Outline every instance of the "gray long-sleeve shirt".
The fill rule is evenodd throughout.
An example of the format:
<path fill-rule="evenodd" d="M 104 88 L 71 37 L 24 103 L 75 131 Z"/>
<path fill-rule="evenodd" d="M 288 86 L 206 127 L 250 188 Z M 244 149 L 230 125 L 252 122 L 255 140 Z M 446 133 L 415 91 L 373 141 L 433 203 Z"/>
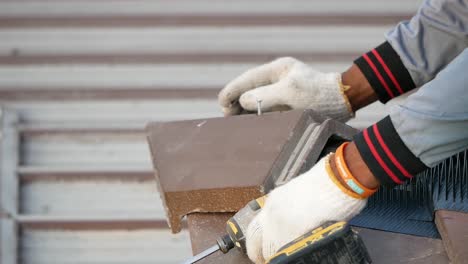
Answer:
<path fill-rule="evenodd" d="M 414 17 L 409 21 L 400 23 L 386 35 L 388 41 L 359 58 L 355 61 L 383 103 L 414 88 L 421 87 L 418 91 L 407 98 L 404 103 L 395 107 L 389 116 L 363 131 L 355 139 L 359 152 L 368 166 L 384 185 L 400 184 L 417 173 L 442 161 L 456 153 L 468 148 L 468 1 L 438 0 L 429 0 L 424 2 Z"/>
<path fill-rule="evenodd" d="M 464 0 L 428 0 L 423 3 L 414 17 L 409 21 L 401 22 L 392 30 L 386 34 L 386 39 L 397 52 L 417 87 L 419 87 L 431 80 L 448 64 L 468 46 L 468 1 Z"/>

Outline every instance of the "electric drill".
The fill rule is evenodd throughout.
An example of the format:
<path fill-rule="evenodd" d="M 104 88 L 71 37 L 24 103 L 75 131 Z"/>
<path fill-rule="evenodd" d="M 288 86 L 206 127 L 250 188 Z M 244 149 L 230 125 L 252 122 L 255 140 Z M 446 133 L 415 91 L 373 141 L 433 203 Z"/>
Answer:
<path fill-rule="evenodd" d="M 280 248 L 276 254 L 266 261 L 267 264 L 307 264 L 311 263 L 330 264 L 366 264 L 372 262 L 362 240 L 357 233 L 352 230 L 346 222 L 326 222 L 325 224 L 315 229 L 310 231 Z M 217 239 L 216 245 L 204 251 L 183 263 L 186 264 L 192 264 L 210 255 L 219 250 L 224 253 L 226 253 L 233 248 L 237 248 L 246 254 L 246 241 L 245 234 L 249 224 L 262 208 L 266 197 L 264 196 L 250 202 L 231 218 L 227 221 L 226 228 L 227 234 Z"/>

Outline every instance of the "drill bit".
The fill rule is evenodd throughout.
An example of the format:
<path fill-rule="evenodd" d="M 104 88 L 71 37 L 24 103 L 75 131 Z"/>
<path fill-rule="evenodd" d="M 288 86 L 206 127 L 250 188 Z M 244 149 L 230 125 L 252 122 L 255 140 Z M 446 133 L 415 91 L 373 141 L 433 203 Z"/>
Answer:
<path fill-rule="evenodd" d="M 198 254 L 184 262 L 181 264 L 190 264 L 195 263 L 204 258 L 214 253 L 220 249 L 218 245 L 215 245 L 211 247 Z"/>

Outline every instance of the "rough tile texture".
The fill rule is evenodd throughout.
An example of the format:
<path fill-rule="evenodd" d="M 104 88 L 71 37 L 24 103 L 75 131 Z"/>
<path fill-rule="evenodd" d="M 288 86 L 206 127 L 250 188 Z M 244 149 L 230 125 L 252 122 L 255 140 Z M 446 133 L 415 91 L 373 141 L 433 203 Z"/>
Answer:
<path fill-rule="evenodd" d="M 350 139 L 358 131 L 332 120 L 326 120 L 316 115 L 310 110 L 293 111 L 269 113 L 260 116 L 250 115 L 161 123 L 152 123 L 147 128 L 149 141 L 156 173 L 156 177 L 169 222 L 173 232 L 180 232 L 180 222 L 184 215 L 196 212 L 236 212 L 248 202 L 266 193 L 277 185 L 286 181 L 315 164 L 325 146 L 332 136 L 338 136 L 332 140 L 334 144 L 342 139 Z"/>
<path fill-rule="evenodd" d="M 453 264 L 468 263 L 468 213 L 457 212 L 453 211 L 439 210 L 436 213 L 435 218 L 436 224 L 443 241 L 445 248 L 450 259 Z"/>
<path fill-rule="evenodd" d="M 234 212 L 238 210 L 251 200 L 265 194 L 263 184 L 270 173 L 271 167 L 281 152 L 284 146 L 293 135 L 293 130 L 303 115 L 303 111 L 289 111 L 291 112 L 266 114 L 261 116 L 251 115 L 246 115 L 223 118 L 217 118 L 150 124 L 147 129 L 153 160 L 157 173 L 157 179 L 169 222 L 173 232 L 180 232 L 180 221 L 184 215 L 194 212 Z"/>
<path fill-rule="evenodd" d="M 217 238 L 226 234 L 225 227 L 226 229 L 226 222 L 234 213 L 194 213 L 187 216 L 188 227 L 189 229 L 192 246 L 192 251 L 194 255 L 199 253 L 215 244 Z M 218 252 L 206 258 L 202 261 L 197 262 L 197 264 L 209 264 L 213 263 L 234 264 L 251 264 L 252 262 L 246 256 L 236 249 L 233 249 L 226 254 Z"/>
<path fill-rule="evenodd" d="M 181 231 L 181 220 L 187 213 L 202 212 L 236 212 L 250 201 L 263 195 L 264 193 L 261 186 L 254 186 L 252 187 L 224 188 L 203 190 L 199 190 L 175 192 L 168 192 L 164 193 L 165 197 L 168 214 L 170 221 L 170 225 L 174 233 Z"/>

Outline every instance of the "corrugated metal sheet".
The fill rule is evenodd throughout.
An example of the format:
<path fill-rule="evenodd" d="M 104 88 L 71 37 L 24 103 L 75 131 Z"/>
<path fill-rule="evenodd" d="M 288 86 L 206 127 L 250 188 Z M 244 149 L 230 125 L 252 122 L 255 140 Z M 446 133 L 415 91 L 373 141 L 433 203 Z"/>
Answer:
<path fill-rule="evenodd" d="M 296 52 L 308 52 L 312 51 L 325 52 L 347 52 L 364 51 L 382 42 L 382 33 L 388 30 L 390 26 L 344 26 L 298 26 L 266 28 L 260 27 L 223 27 L 222 29 L 210 27 L 158 28 L 135 28 L 101 29 L 90 28 L 84 29 L 57 29 L 51 28 L 29 29 L 0 29 L 0 36 L 2 40 L 0 47 L 0 55 L 6 55 L 14 51 L 24 55 L 74 54 L 89 54 L 131 52 L 136 50 L 140 53 L 168 53 L 207 54 L 227 52 L 262 53 L 286 53 L 292 50 Z M 361 38 L 355 38 L 357 29 Z"/>
<path fill-rule="evenodd" d="M 164 214 L 154 182 L 150 157 L 143 130 L 148 121 L 162 121 L 221 116 L 215 97 L 218 90 L 228 81 L 248 68 L 280 56 L 290 55 L 300 58 L 323 71 L 343 71 L 356 56 L 382 41 L 384 32 L 416 10 L 420 0 L 295 1 L 265 0 L 218 1 L 212 0 L 188 1 L 110 0 L 27 0 L 29 1 L 0 1 L 0 103 L 6 110 L 2 128 L 0 194 L 0 260 L 1 264 L 99 263 L 176 263 L 191 254 L 188 234 L 171 235 L 165 225 Z M 358 127 L 364 127 L 384 115 L 384 105 L 375 104 L 358 113 L 358 117 L 349 123 Z"/>
<path fill-rule="evenodd" d="M 301 14 L 347 13 L 357 12 L 375 14 L 397 14 L 414 12 L 421 1 L 396 0 L 388 2 L 381 0 L 359 0 L 355 1 L 337 0 L 320 1 L 298 0 L 293 1 L 267 0 L 259 0 L 253 1 L 247 0 L 229 1 L 199 0 L 195 1 L 187 0 L 154 0 L 118 1 L 92 1 L 70 0 L 65 1 L 55 0 L 32 0 L 28 1 L 3 1 L 0 5 L 0 14 L 4 17 L 30 16 L 47 17 L 61 17 L 65 15 L 89 16 L 95 14 L 100 16 L 113 15 L 142 15 L 146 14 L 157 15 L 165 14 L 172 15 L 210 14 L 215 15 L 240 14 L 281 14 L 285 13 L 294 15 Z"/>
<path fill-rule="evenodd" d="M 88 231 L 44 230 L 33 230 L 27 229 L 23 231 L 20 241 L 22 252 L 20 259 L 21 263 L 50 264 L 105 263 L 114 263 L 118 264 L 129 263 L 169 263 L 179 263 L 177 260 L 181 259 L 190 254 L 190 250 L 187 244 L 189 238 L 186 231 L 177 235 L 173 235 L 167 230 L 146 230 L 128 231 L 124 230 L 104 231 Z"/>
<path fill-rule="evenodd" d="M 136 88 L 152 90 L 160 88 L 171 87 L 190 89 L 211 88 L 217 90 L 239 73 L 257 65 L 253 63 L 243 64 L 224 63 L 222 64 L 174 64 L 152 65 L 98 65 L 94 64 L 66 65 L 24 65 L 4 66 L 0 68 L 0 88 L 5 91 L 9 86 L 25 91 L 42 88 L 72 90 L 78 87 L 82 89 L 123 89 Z M 350 65 L 343 63 L 325 62 L 319 63 L 311 61 L 310 64 L 323 71 L 343 71 Z"/>

